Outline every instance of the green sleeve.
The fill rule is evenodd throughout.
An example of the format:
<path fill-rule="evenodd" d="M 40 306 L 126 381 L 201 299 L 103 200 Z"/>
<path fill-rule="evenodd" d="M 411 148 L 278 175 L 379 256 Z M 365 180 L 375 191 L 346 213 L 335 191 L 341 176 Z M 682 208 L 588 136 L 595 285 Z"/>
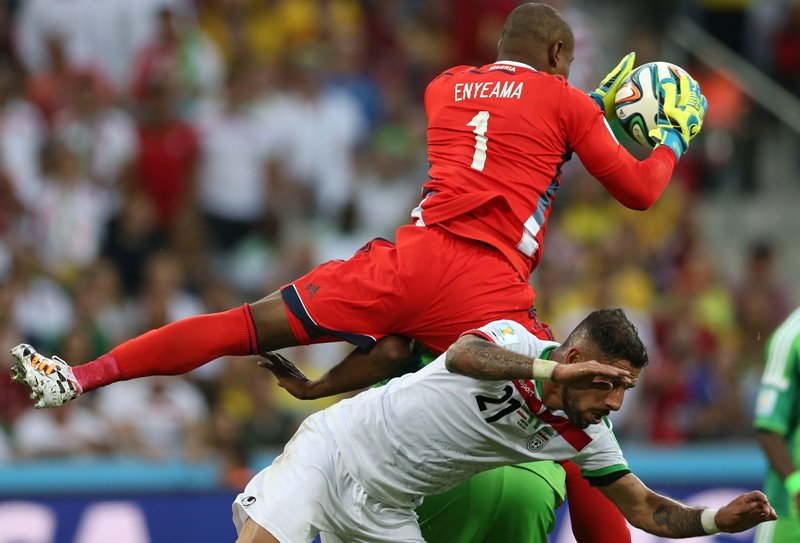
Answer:
<path fill-rule="evenodd" d="M 800 353 L 800 328 L 788 328 L 781 326 L 771 338 L 766 349 L 766 360 L 757 398 L 754 422 L 755 429 L 772 431 L 784 436 L 794 431 L 798 424 L 798 416 L 800 412 L 798 408 L 798 360 Z"/>

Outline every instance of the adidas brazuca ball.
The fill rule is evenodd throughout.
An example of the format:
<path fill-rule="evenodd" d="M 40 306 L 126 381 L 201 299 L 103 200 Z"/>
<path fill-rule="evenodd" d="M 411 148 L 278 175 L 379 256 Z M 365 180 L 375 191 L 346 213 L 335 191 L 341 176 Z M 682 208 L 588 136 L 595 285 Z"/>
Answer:
<path fill-rule="evenodd" d="M 623 81 L 615 97 L 615 111 L 623 130 L 638 143 L 647 148 L 653 148 L 659 142 L 649 136 L 649 131 L 656 127 L 656 121 L 659 109 L 659 96 L 658 89 L 659 81 L 669 78 L 674 79 L 677 84 L 682 76 L 688 76 L 687 72 L 678 66 L 670 63 L 658 61 L 641 65 L 632 71 Z"/>

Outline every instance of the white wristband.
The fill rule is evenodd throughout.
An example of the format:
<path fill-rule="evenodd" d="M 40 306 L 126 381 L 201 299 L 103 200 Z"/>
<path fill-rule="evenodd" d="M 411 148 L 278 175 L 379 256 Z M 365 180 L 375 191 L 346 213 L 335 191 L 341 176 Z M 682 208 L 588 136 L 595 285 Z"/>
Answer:
<path fill-rule="evenodd" d="M 553 361 L 536 358 L 532 364 L 532 375 L 533 379 L 550 381 L 554 370 L 557 364 L 557 363 Z"/>
<path fill-rule="evenodd" d="M 715 519 L 718 509 L 704 509 L 701 514 L 701 524 L 706 534 L 712 535 L 720 532 L 720 530 L 716 524 Z"/>

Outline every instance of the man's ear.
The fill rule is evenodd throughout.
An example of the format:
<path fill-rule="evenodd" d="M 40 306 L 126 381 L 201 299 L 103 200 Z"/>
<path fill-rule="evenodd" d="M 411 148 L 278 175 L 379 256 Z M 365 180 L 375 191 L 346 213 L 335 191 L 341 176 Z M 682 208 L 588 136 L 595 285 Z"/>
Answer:
<path fill-rule="evenodd" d="M 557 41 L 551 45 L 548 51 L 548 55 L 549 67 L 551 68 L 550 72 L 558 66 L 558 62 L 561 54 L 563 54 L 564 45 L 564 41 Z"/>
<path fill-rule="evenodd" d="M 583 354 L 579 348 L 575 346 L 571 346 L 566 352 L 563 359 L 561 363 L 566 364 L 570 364 L 578 362 L 584 361 Z"/>

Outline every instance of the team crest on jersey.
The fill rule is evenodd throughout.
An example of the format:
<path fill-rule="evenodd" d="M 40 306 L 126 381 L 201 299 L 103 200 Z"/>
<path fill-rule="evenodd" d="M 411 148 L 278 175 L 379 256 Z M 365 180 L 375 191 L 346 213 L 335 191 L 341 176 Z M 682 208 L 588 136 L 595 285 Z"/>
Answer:
<path fill-rule="evenodd" d="M 527 444 L 527 449 L 531 452 L 538 452 L 544 448 L 552 437 L 556 434 L 555 430 L 548 426 L 542 428 L 529 438 Z"/>

